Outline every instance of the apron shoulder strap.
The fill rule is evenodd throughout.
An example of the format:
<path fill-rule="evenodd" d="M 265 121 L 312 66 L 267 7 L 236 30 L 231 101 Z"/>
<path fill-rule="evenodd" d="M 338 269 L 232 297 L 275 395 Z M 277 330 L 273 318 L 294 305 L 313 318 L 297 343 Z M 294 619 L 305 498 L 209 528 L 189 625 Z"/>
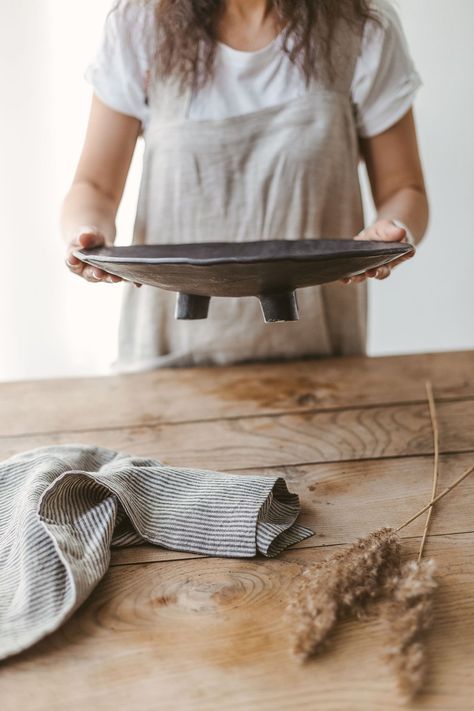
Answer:
<path fill-rule="evenodd" d="M 150 79 L 148 94 L 148 98 L 153 122 L 163 123 L 180 122 L 184 120 L 186 116 L 192 93 L 192 87 L 181 88 L 179 81 L 175 77 L 167 78 L 159 77 L 156 71 L 152 69 Z"/>
<path fill-rule="evenodd" d="M 320 70 L 319 77 L 315 80 L 315 84 L 321 87 L 338 91 L 343 93 L 350 94 L 356 64 L 361 51 L 361 46 L 363 34 L 363 26 L 355 27 L 351 25 L 346 21 L 342 19 L 336 26 L 333 34 L 330 40 L 333 75 L 331 77 L 328 65 L 323 62 Z"/>

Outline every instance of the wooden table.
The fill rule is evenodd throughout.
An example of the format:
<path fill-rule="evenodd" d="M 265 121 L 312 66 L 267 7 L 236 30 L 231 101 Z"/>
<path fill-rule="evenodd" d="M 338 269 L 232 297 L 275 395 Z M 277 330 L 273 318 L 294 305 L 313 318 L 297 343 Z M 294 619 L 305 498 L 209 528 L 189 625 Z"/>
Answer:
<path fill-rule="evenodd" d="M 384 639 L 377 622 L 342 622 L 326 654 L 300 667 L 288 653 L 288 631 L 283 614 L 288 592 L 305 564 L 321 559 L 338 547 L 382 525 L 398 525 L 430 499 L 434 450 L 424 382 L 431 379 L 437 404 L 440 432 L 440 488 L 450 484 L 474 459 L 474 352 L 372 359 L 350 358 L 206 369 L 162 370 L 116 377 L 19 382 L 0 385 L 0 457 L 54 443 L 83 442 L 157 458 L 174 465 L 283 476 L 302 499 L 301 523 L 312 526 L 317 534 L 274 559 L 223 559 L 183 554 L 149 546 L 113 551 L 111 568 L 90 599 L 63 628 L 37 646 L 0 667 L 0 706 L 4 711 L 46 709 L 204 709 L 265 709 L 372 710 L 403 708 L 394 690 L 393 678 L 380 659 Z M 436 507 L 426 553 L 438 561 L 439 590 L 436 599 L 436 623 L 427 640 L 431 669 L 427 690 L 413 708 L 453 710 L 474 708 L 474 547 L 474 475 Z M 406 552 L 416 553 L 424 521 L 420 518 L 403 532 Z"/>

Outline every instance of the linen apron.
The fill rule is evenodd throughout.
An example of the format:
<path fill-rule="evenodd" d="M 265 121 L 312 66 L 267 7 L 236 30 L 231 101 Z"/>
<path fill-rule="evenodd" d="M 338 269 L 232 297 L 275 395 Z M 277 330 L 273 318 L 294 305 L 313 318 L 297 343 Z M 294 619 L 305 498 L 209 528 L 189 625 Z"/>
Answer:
<path fill-rule="evenodd" d="M 238 242 L 275 239 L 353 238 L 363 227 L 363 210 L 358 173 L 359 147 L 350 89 L 362 35 L 341 22 L 333 41 L 336 80 L 330 81 L 326 70 L 308 84 L 307 92 L 299 98 L 253 112 L 220 120 L 189 120 L 186 116 L 192 90 L 180 92 L 175 82 L 153 76 L 149 92 L 150 120 L 144 133 L 145 145 L 143 171 L 132 244 L 226 241 Z M 257 298 L 212 297 L 207 320 L 175 320 L 176 294 L 146 285 L 137 288 L 127 281 L 123 286 L 117 358 L 110 367 L 120 373 L 165 366 L 228 364 L 242 361 L 324 355 L 366 353 L 367 289 L 366 283 L 345 285 L 340 282 L 297 290 L 300 321 L 265 324 Z"/>

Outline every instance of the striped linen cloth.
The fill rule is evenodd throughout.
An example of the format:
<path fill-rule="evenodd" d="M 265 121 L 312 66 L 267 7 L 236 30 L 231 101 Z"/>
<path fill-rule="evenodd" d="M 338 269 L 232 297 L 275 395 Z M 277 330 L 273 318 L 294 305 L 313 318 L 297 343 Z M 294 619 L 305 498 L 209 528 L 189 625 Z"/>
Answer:
<path fill-rule="evenodd" d="M 298 495 L 289 493 L 284 478 L 234 475 L 204 470 L 168 467 L 153 459 L 148 459 L 105 448 L 80 444 L 40 447 L 18 454 L 0 463 L 0 660 L 22 651 L 56 629 L 80 606 L 107 571 L 111 546 L 126 546 L 149 542 L 169 549 L 216 556 L 251 557 L 259 552 L 268 557 L 276 556 L 286 547 L 313 535 L 312 531 L 295 523 L 300 511 Z"/>

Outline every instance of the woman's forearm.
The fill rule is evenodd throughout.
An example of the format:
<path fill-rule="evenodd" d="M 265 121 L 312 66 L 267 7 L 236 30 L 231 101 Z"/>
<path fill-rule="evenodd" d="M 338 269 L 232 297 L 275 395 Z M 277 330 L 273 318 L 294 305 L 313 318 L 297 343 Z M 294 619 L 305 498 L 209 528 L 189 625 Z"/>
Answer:
<path fill-rule="evenodd" d="M 377 219 L 395 219 L 401 221 L 409 228 L 413 235 L 416 243 L 420 242 L 426 231 L 429 217 L 429 208 L 426 194 L 423 189 L 409 187 L 400 189 L 382 204 L 378 206 L 377 215 Z"/>
<path fill-rule="evenodd" d="M 114 200 L 99 190 L 90 183 L 84 182 L 75 182 L 70 189 L 63 202 L 61 211 L 60 224 L 62 238 L 67 244 L 76 237 L 79 231 L 86 227 L 93 228 L 103 234 L 107 244 L 113 244 L 116 234 L 115 222 L 117 207 Z"/>

